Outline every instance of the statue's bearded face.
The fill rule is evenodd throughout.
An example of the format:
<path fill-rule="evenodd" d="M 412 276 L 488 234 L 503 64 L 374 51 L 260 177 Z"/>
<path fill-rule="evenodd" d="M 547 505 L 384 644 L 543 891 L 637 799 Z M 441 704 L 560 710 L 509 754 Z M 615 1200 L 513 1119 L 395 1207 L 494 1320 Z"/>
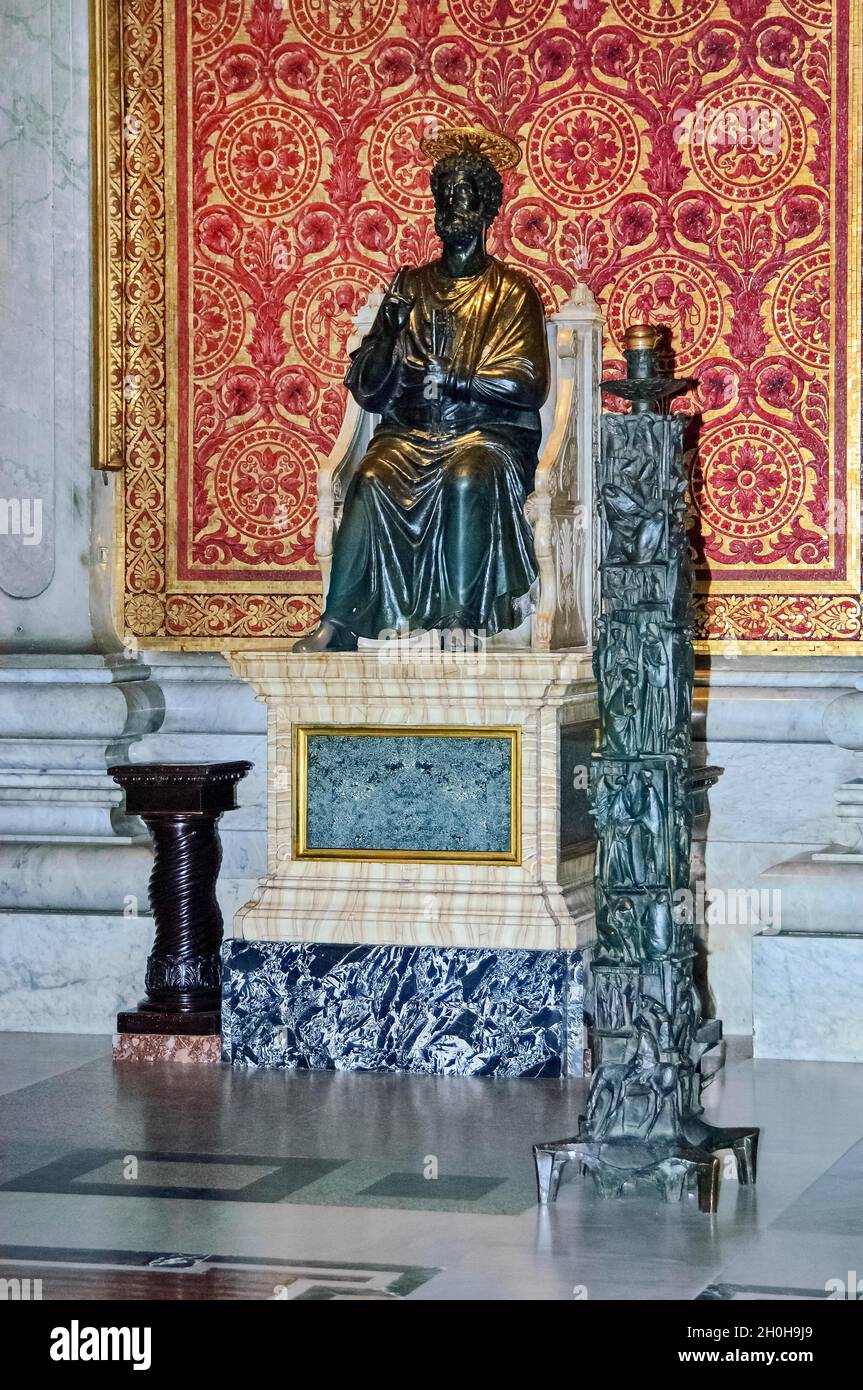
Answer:
<path fill-rule="evenodd" d="M 488 225 L 485 196 L 478 180 L 469 169 L 454 169 L 448 171 L 440 180 L 435 190 L 435 230 L 445 246 L 460 249 L 467 247 Z"/>

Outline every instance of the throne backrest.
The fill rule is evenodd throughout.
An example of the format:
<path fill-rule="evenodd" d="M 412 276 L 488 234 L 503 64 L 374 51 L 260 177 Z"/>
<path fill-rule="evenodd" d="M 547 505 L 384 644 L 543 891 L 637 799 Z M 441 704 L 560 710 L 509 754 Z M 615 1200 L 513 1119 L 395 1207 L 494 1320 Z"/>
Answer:
<path fill-rule="evenodd" d="M 593 484 L 599 452 L 602 320 L 599 308 L 588 287 L 578 284 L 561 310 L 546 321 L 551 369 L 549 393 L 541 412 L 542 436 L 534 490 L 526 503 L 526 513 L 533 528 L 539 579 L 530 626 L 530 647 L 538 652 L 585 646 L 591 642 L 594 581 L 593 573 L 594 527 Z M 378 419 L 349 399 L 341 431 L 330 455 L 321 464 L 318 475 L 316 555 L 321 568 L 325 595 L 329 581 L 333 541 L 348 483 L 364 454 Z M 375 291 L 354 319 L 355 331 L 347 347 L 351 352 L 370 329 L 383 295 Z"/>

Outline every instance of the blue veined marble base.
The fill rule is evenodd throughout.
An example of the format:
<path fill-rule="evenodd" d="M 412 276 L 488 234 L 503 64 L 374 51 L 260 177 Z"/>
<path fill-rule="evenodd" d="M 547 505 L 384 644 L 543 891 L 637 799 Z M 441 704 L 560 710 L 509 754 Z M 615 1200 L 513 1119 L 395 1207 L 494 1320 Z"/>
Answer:
<path fill-rule="evenodd" d="M 438 1075 L 554 1077 L 582 1074 L 584 1041 L 584 961 L 582 952 L 245 941 L 233 939 L 223 946 L 223 1060 L 235 1065 L 305 1069 L 400 1071 Z"/>

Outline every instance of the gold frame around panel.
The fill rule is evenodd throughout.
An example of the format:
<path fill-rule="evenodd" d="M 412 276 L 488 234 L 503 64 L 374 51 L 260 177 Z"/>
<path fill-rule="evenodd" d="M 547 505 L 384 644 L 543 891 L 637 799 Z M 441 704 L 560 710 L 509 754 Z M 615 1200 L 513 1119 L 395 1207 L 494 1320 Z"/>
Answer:
<path fill-rule="evenodd" d="M 299 724 L 292 728 L 292 857 L 297 860 L 323 860 L 334 861 L 471 863 L 516 866 L 522 863 L 522 730 L 517 726 L 422 726 Z M 308 741 L 310 737 L 343 736 L 384 737 L 487 738 L 508 739 L 510 743 L 510 849 L 504 852 L 319 849 L 310 849 L 307 840 L 308 818 Z"/>

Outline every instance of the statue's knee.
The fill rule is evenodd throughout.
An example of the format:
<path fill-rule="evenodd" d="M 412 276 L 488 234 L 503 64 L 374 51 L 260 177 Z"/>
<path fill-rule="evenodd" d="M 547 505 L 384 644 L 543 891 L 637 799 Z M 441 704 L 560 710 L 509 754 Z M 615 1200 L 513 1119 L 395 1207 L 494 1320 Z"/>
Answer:
<path fill-rule="evenodd" d="M 383 482 L 386 469 L 384 461 L 374 456 L 366 456 L 357 468 L 356 481 L 357 487 L 365 490 L 378 486 Z"/>
<path fill-rule="evenodd" d="M 480 490 L 487 489 L 493 471 L 485 454 L 478 452 L 473 452 L 466 455 L 450 468 L 448 476 L 449 487 L 458 494 L 464 496 Z"/>

